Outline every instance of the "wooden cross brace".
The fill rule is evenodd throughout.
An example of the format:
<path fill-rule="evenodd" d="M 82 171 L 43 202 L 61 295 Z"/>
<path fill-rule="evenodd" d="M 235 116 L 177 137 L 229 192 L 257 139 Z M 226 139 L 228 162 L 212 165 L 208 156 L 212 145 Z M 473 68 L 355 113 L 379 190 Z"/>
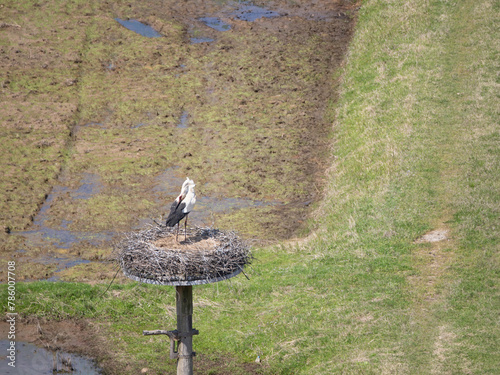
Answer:
<path fill-rule="evenodd" d="M 190 337 L 194 336 L 199 334 L 199 331 L 193 328 L 191 332 L 178 332 L 178 330 L 169 331 L 163 330 L 154 330 L 150 331 L 144 330 L 142 335 L 168 335 L 170 339 L 170 359 L 183 358 L 187 356 L 183 355 L 179 355 L 176 349 L 176 342 L 182 341 L 183 338 Z M 195 356 L 197 352 L 192 352 L 191 356 L 188 355 L 188 357 Z"/>

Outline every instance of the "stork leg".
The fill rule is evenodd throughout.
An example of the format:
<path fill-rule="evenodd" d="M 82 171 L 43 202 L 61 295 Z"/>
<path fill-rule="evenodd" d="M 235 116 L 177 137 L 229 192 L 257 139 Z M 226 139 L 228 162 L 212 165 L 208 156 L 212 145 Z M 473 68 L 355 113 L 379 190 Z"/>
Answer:
<path fill-rule="evenodd" d="M 186 215 L 185 226 L 185 242 L 187 238 L 186 232 L 187 230 L 187 225 L 188 215 Z"/>
<path fill-rule="evenodd" d="M 177 223 L 176 239 L 176 242 L 178 242 L 178 238 L 179 228 L 179 223 Z"/>

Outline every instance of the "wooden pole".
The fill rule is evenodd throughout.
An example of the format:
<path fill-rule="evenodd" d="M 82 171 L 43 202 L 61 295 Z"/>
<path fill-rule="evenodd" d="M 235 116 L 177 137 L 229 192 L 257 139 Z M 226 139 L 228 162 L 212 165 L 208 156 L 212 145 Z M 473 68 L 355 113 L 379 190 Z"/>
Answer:
<path fill-rule="evenodd" d="M 192 319 L 193 309 L 192 286 L 176 286 L 176 299 L 177 321 L 177 330 L 180 337 L 178 346 L 177 375 L 193 375 L 193 344 L 192 346 L 193 336 Z"/>

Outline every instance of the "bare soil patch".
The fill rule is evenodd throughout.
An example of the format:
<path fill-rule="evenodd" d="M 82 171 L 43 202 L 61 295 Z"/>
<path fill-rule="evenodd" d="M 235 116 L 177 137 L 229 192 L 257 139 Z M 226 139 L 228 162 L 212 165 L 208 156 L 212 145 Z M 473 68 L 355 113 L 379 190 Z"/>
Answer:
<path fill-rule="evenodd" d="M 47 321 L 35 319 L 31 321 L 16 321 L 16 341 L 28 342 L 52 351 L 56 351 L 60 350 L 87 356 L 94 359 L 102 365 L 102 368 L 111 373 L 116 373 L 116 369 L 121 366 L 114 360 L 104 337 L 99 336 L 99 327 L 91 321 L 84 320 Z M 1 321 L 0 324 L 0 335 L 6 338 L 9 331 L 9 323 Z"/>
<path fill-rule="evenodd" d="M 443 241 L 448 239 L 448 230 L 446 229 L 437 229 L 427 233 L 415 241 L 417 243 L 431 243 L 436 242 Z"/>
<path fill-rule="evenodd" d="M 177 241 L 174 236 L 170 237 L 167 237 L 156 240 L 152 244 L 157 247 L 161 249 L 166 249 L 187 251 L 198 250 L 207 250 L 212 249 L 218 246 L 220 242 L 212 238 L 205 239 L 201 239 L 197 241 Z"/>
<path fill-rule="evenodd" d="M 140 373 L 141 369 L 149 370 L 145 373 L 156 373 L 147 368 L 147 363 L 138 364 L 130 363 L 125 359 L 117 357 L 112 346 L 108 341 L 106 333 L 100 325 L 89 320 L 75 320 L 49 321 L 34 319 L 33 321 L 16 321 L 16 341 L 28 342 L 52 351 L 63 351 L 83 355 L 94 359 L 103 370 L 108 374 Z M 232 360 L 228 360 L 228 355 L 224 355 L 224 359 L 211 357 L 201 353 L 196 356 L 195 363 L 197 372 L 223 375 L 238 374 L 261 374 L 262 365 L 255 363 L 244 363 L 238 364 Z M 9 322 L 0 321 L 0 337 L 7 337 L 9 330 Z M 169 346 L 165 343 L 165 356 L 168 357 Z"/>
<path fill-rule="evenodd" d="M 419 245 L 413 254 L 413 261 L 419 274 L 409 278 L 414 298 L 414 306 L 412 310 L 413 318 L 413 324 L 422 326 L 418 338 L 422 342 L 433 343 L 433 359 L 430 369 L 432 374 L 442 374 L 442 366 L 450 349 L 454 344 L 455 335 L 448 325 L 438 325 L 433 315 L 435 310 L 446 300 L 449 290 L 447 286 L 449 270 L 454 258 L 453 246 L 453 240 L 450 236 L 449 228 L 442 224 L 438 228 L 427 233 L 414 242 Z"/>

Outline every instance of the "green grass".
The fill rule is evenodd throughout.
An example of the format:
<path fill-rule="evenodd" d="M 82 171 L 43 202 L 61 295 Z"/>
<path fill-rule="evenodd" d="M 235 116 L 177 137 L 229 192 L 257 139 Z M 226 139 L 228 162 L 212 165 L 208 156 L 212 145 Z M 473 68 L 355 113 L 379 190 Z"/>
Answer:
<path fill-rule="evenodd" d="M 312 249 L 326 248 L 325 257 L 335 253 L 344 261 L 351 261 L 356 256 L 361 258 L 359 272 L 364 267 L 375 273 L 382 292 L 390 277 L 401 274 L 401 310 L 376 309 L 379 314 L 392 317 L 386 326 L 373 319 L 367 326 L 384 340 L 373 346 L 372 335 L 358 335 L 357 350 L 364 352 L 369 361 L 366 373 L 494 373 L 499 363 L 498 346 L 499 332 L 495 317 L 498 311 L 498 209 L 499 205 L 498 134 L 498 98 L 494 93 L 498 63 L 494 58 L 499 42 L 493 37 L 495 25 L 492 2 L 406 2 L 399 4 L 372 1 L 366 3 L 362 9 L 343 79 L 343 93 L 337 107 L 335 162 L 333 168 L 328 200 L 324 203 L 321 220 L 326 231 Z M 411 242 L 431 228 L 448 227 L 453 240 L 437 249 L 429 245 L 416 245 Z M 323 368 L 324 373 L 334 372 L 358 373 L 357 364 L 338 364 L 333 354 L 335 364 Z M 360 312 L 371 305 L 371 299 L 362 297 L 357 300 Z M 435 260 L 425 260 L 422 255 L 427 251 L 437 255 Z M 343 354 L 354 358 L 356 351 L 345 350 Z M 433 277 L 435 289 L 424 284 Z M 440 264 L 440 257 L 453 259 Z M 373 268 L 374 263 L 385 267 Z M 423 298 L 431 291 L 430 299 Z"/>
<path fill-rule="evenodd" d="M 193 339 L 196 352 L 211 356 L 229 356 L 233 362 L 251 362 L 260 354 L 263 374 L 495 374 L 499 363 L 499 239 L 498 210 L 500 206 L 498 106 L 498 2 L 465 0 L 456 2 L 414 0 L 394 2 L 366 1 L 360 10 L 356 33 L 342 74 L 341 93 L 329 116 L 335 116 L 335 140 L 327 194 L 317 214 L 317 234 L 304 243 L 255 249 L 256 260 L 248 282 L 242 275 L 235 280 L 194 288 L 194 325 L 201 333 Z M 23 316 L 44 316 L 50 319 L 87 318 L 103 323 L 118 354 L 126 353 L 136 372 L 147 364 L 153 374 L 162 370 L 165 346 L 159 339 L 148 340 L 140 335 L 142 329 L 175 328 L 174 289 L 134 284 L 113 286 L 103 298 L 97 298 L 104 286 L 40 283 L 18 284 L 19 310 Z M 450 240 L 439 244 L 418 244 L 413 241 L 435 227 L 448 229 Z M 173 373 L 173 363 L 167 369 Z"/>

